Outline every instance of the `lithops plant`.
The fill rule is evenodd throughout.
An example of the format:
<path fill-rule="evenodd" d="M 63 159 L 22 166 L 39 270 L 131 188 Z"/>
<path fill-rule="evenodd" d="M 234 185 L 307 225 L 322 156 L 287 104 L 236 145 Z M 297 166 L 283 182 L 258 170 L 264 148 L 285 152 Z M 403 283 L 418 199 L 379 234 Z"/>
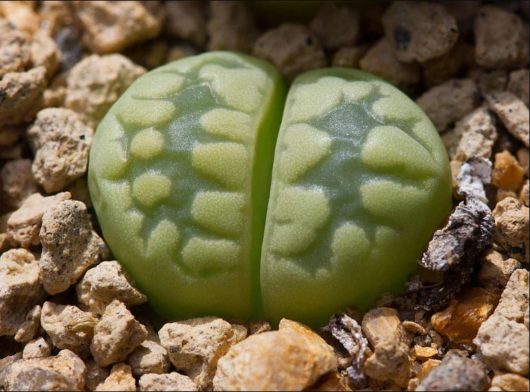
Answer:
<path fill-rule="evenodd" d="M 398 292 L 413 269 L 428 239 L 449 212 L 451 201 L 450 174 L 445 150 L 434 127 L 423 112 L 402 92 L 372 75 L 351 69 L 323 69 L 306 73 L 295 80 L 285 101 L 285 88 L 277 72 L 269 64 L 246 56 L 224 52 L 212 52 L 172 62 L 139 78 L 113 106 L 98 127 L 91 151 L 89 173 L 90 192 L 104 236 L 116 258 L 123 264 L 154 307 L 167 318 L 215 315 L 245 319 L 261 316 L 275 322 L 283 316 L 316 325 L 348 304 L 366 309 L 383 292 Z"/>

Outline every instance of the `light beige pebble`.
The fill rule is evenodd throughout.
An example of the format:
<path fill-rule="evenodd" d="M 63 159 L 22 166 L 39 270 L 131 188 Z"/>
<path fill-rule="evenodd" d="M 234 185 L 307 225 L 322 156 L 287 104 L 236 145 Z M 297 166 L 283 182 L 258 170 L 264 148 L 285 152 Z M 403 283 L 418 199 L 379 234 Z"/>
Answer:
<path fill-rule="evenodd" d="M 42 358 L 24 359 L 19 360 L 6 367 L 0 374 L 0 389 L 5 390 L 31 391 L 35 390 L 48 391 L 57 391 L 62 390 L 79 391 L 83 390 L 85 386 L 86 368 L 82 360 L 76 355 L 68 350 L 62 350 L 55 356 Z"/>
<path fill-rule="evenodd" d="M 42 102 L 42 96 L 47 84 L 46 75 L 46 69 L 40 66 L 25 72 L 10 72 L 5 74 L 0 81 L 0 96 L 2 96 L 2 105 L 0 105 L 0 126 L 7 124 L 19 124 L 31 120 L 34 115 L 39 109 Z"/>
<path fill-rule="evenodd" d="M 395 1 L 387 10 L 382 19 L 386 38 L 390 41 L 395 54 L 399 61 L 406 62 L 411 62 L 415 61 L 422 62 L 441 56 L 448 52 L 456 42 L 458 37 L 458 30 L 455 18 L 440 4 L 425 2 L 403 1 Z"/>
<path fill-rule="evenodd" d="M 524 205 L 528 207 L 530 205 L 529 198 L 530 200 L 529 189 L 529 180 L 527 179 L 523 185 L 520 191 L 519 195 L 519 199 Z"/>
<path fill-rule="evenodd" d="M 368 48 L 365 44 L 360 46 L 342 47 L 337 50 L 333 55 L 332 60 L 332 67 L 340 67 L 359 68 L 360 60 L 365 54 Z"/>
<path fill-rule="evenodd" d="M 133 374 L 137 377 L 150 373 L 159 374 L 167 373 L 171 366 L 168 356 L 167 350 L 156 341 L 146 339 L 129 355 L 128 362 L 132 369 Z"/>
<path fill-rule="evenodd" d="M 0 148 L 5 147 L 10 147 L 14 145 L 20 138 L 23 132 L 19 126 L 7 125 L 3 125 L 5 126 L 0 127 Z"/>
<path fill-rule="evenodd" d="M 105 381 L 105 379 L 109 376 L 110 372 L 107 368 L 100 367 L 93 359 L 85 360 L 85 365 L 87 370 L 86 377 L 86 389 L 90 391 L 95 391 L 98 385 Z"/>
<path fill-rule="evenodd" d="M 30 63 L 30 47 L 28 35 L 18 30 L 6 20 L 2 18 L 0 21 L 0 79 L 6 74 L 10 72 L 24 72 Z"/>
<path fill-rule="evenodd" d="M 420 96 L 417 100 L 417 104 L 424 110 L 436 127 L 439 132 L 445 131 L 450 125 L 475 109 L 480 104 L 480 96 L 476 84 L 470 79 L 453 79 L 430 89 Z"/>
<path fill-rule="evenodd" d="M 388 39 L 383 38 L 372 46 L 362 58 L 359 64 L 361 69 L 374 74 L 399 87 L 405 89 L 415 86 L 420 80 L 420 68 L 415 64 L 407 64 L 399 62 L 393 53 L 391 44 Z"/>
<path fill-rule="evenodd" d="M 33 35 L 30 48 L 31 60 L 33 67 L 43 66 L 46 70 L 46 74 L 48 79 L 52 77 L 55 74 L 59 67 L 61 58 L 61 53 L 53 38 L 43 31 L 40 30 Z"/>
<path fill-rule="evenodd" d="M 498 7 L 490 5 L 486 5 L 481 7 L 476 17 L 474 26 L 475 42 L 475 58 L 478 65 L 487 68 L 504 68 L 525 66 L 528 64 L 529 48 L 529 29 L 528 24 L 515 14 L 504 10 Z"/>
<path fill-rule="evenodd" d="M 24 322 L 27 314 L 35 305 L 40 303 L 44 297 L 44 292 L 40 283 L 39 276 L 39 268 L 38 263 L 33 254 L 24 249 L 13 249 L 3 253 L 0 257 L 0 335 L 15 335 Z"/>
<path fill-rule="evenodd" d="M 125 57 L 119 54 L 112 54 L 103 56 L 94 55 L 86 57 L 72 68 L 67 78 L 67 89 L 65 103 L 66 107 L 80 114 L 88 125 L 95 127 L 112 105 L 129 86 L 140 76 L 145 73 L 145 69 L 136 65 Z"/>
<path fill-rule="evenodd" d="M 520 264 L 517 260 L 510 258 L 505 259 L 502 254 L 494 250 L 490 250 L 481 260 L 480 268 L 477 277 L 477 282 L 482 286 L 492 291 L 496 291 L 503 290 L 510 278 L 513 272 L 518 268 L 520 268 Z"/>
<path fill-rule="evenodd" d="M 352 6 L 345 3 L 338 3 L 328 2 L 322 4 L 308 26 L 317 37 L 324 48 L 331 50 L 353 45 L 357 42 L 360 34 L 360 20 L 358 11 Z"/>
<path fill-rule="evenodd" d="M 42 225 L 39 236 L 43 249 L 39 264 L 41 268 L 41 280 L 46 291 L 52 295 L 65 291 L 79 279 L 88 268 L 105 257 L 108 251 L 102 239 L 92 229 L 91 221 L 85 206 L 82 202 L 66 200 L 46 210 L 42 218 Z"/>
<path fill-rule="evenodd" d="M 524 269 L 517 269 L 512 274 L 502 294 L 498 305 L 495 311 L 495 315 L 504 317 L 504 318 L 518 322 L 523 323 L 524 316 L 529 306 L 529 272 Z"/>
<path fill-rule="evenodd" d="M 24 322 L 21 324 L 14 337 L 15 341 L 23 343 L 32 340 L 36 335 L 40 327 L 40 319 L 42 307 L 40 305 L 36 305 L 27 312 Z"/>
<path fill-rule="evenodd" d="M 117 261 L 105 261 L 90 269 L 85 274 L 76 287 L 78 301 L 92 312 L 99 314 L 103 313 L 107 305 L 115 299 L 119 300 L 129 307 L 146 302 L 147 298 L 134 287 L 131 284 L 131 280 L 122 267 Z"/>
<path fill-rule="evenodd" d="M 32 166 L 33 175 L 35 179 L 47 193 L 53 193 L 62 190 L 70 183 L 86 174 L 88 162 L 88 154 L 93 134 L 93 130 L 82 122 L 80 116 L 74 111 L 63 108 L 46 108 L 39 112 L 34 123 L 28 130 L 28 137 L 35 153 L 35 157 Z"/>
<path fill-rule="evenodd" d="M 228 50 L 249 53 L 259 33 L 255 23 L 253 15 L 247 7 L 246 2 L 234 1 L 210 1 L 209 18 L 206 25 L 208 36 L 208 48 L 211 50 Z"/>
<path fill-rule="evenodd" d="M 6 206 L 17 208 L 19 208 L 27 197 L 38 191 L 38 187 L 31 170 L 32 161 L 28 159 L 18 159 L 7 161 L 0 171 L 0 197 Z"/>
<path fill-rule="evenodd" d="M 51 339 L 54 346 L 60 349 L 68 349 L 83 358 L 88 356 L 90 344 L 93 336 L 95 326 L 98 320 L 89 312 L 84 312 L 74 305 L 61 305 L 47 300 L 42 306 L 41 319 L 41 325 Z"/>
<path fill-rule="evenodd" d="M 2 1 L 0 4 L 0 14 L 4 16 L 8 22 L 12 24 L 16 28 L 31 36 L 36 32 L 40 25 L 40 18 L 35 9 L 35 2 L 31 1 Z"/>
<path fill-rule="evenodd" d="M 195 1 L 172 1 L 163 3 L 167 14 L 167 20 L 165 26 L 165 30 L 171 37 L 191 42 L 195 45 L 201 47 L 205 45 L 207 36 L 206 31 L 206 17 L 207 9 L 203 3 Z"/>
<path fill-rule="evenodd" d="M 124 363 L 114 364 L 110 372 L 110 374 L 102 383 L 98 384 L 95 390 L 98 391 L 136 391 L 136 381 L 132 375 L 130 366 Z"/>
<path fill-rule="evenodd" d="M 528 107 L 518 98 L 512 93 L 506 91 L 504 92 L 492 93 L 486 95 L 486 100 L 490 109 L 497 114 L 509 132 L 523 143 L 527 147 L 529 147 L 530 124 L 530 116 Z"/>
<path fill-rule="evenodd" d="M 337 368 L 337 360 L 331 347 L 318 335 L 303 325 L 289 320 L 284 319 L 280 321 L 279 331 L 272 331 L 253 335 L 232 347 L 219 361 L 213 384 L 215 390 L 302 390 L 312 385 L 323 375 Z"/>
<path fill-rule="evenodd" d="M 307 28 L 300 24 L 284 24 L 270 30 L 259 37 L 255 43 L 253 49 L 253 54 L 257 57 L 267 60 L 274 64 L 288 80 L 292 80 L 298 75 L 306 71 L 326 66 L 327 62 L 324 52 L 316 36 Z"/>
<path fill-rule="evenodd" d="M 529 106 L 529 96 L 530 82 L 529 80 L 530 72 L 527 68 L 513 71 L 509 75 L 509 79 L 507 87 L 507 90 L 512 93 L 524 102 L 527 107 Z"/>
<path fill-rule="evenodd" d="M 529 379 L 521 376 L 517 374 L 505 373 L 507 374 L 498 374 L 493 377 L 489 391 L 528 391 L 530 387 L 529 383 Z"/>
<path fill-rule="evenodd" d="M 396 335 L 401 328 L 401 322 L 396 309 L 385 307 L 371 309 L 363 316 L 361 328 L 364 334 L 373 348 L 384 341 L 393 339 L 398 335 Z"/>
<path fill-rule="evenodd" d="M 442 140 L 448 151 L 450 159 L 454 159 L 464 161 L 472 157 L 477 157 L 490 158 L 492 153 L 493 146 L 498 136 L 494 118 L 489 112 L 486 107 L 480 107 L 456 122 L 455 127 L 442 135 Z"/>
<path fill-rule="evenodd" d="M 153 15 L 149 11 L 140 1 L 129 1 L 114 3 L 95 1 L 74 1 L 73 6 L 75 9 L 77 17 L 83 28 L 84 32 L 83 41 L 93 52 L 100 54 L 119 52 L 127 47 L 139 42 L 145 41 L 158 35 L 161 29 L 160 21 Z"/>
<path fill-rule="evenodd" d="M 47 210 L 65 200 L 69 200 L 71 195 L 67 192 L 64 192 L 51 196 L 44 197 L 38 193 L 33 194 L 25 199 L 20 208 L 11 214 L 7 222 L 7 232 L 14 243 L 19 244 L 25 248 L 39 244 L 39 234 L 41 227 L 43 215 Z"/>
<path fill-rule="evenodd" d="M 22 359 L 43 358 L 51 356 L 51 346 L 43 337 L 38 338 L 30 341 L 24 346 L 22 353 Z"/>
<path fill-rule="evenodd" d="M 528 328 L 522 323 L 507 319 L 494 313 L 481 326 L 473 342 L 477 346 L 477 350 L 486 363 L 494 369 L 507 371 L 527 376 L 529 367 L 528 363 L 530 354 L 528 343 L 530 338 Z"/>
<path fill-rule="evenodd" d="M 498 203 L 492 213 L 495 220 L 496 229 L 494 233 L 494 240 L 512 257 L 520 261 L 528 263 L 529 253 L 529 239 L 528 235 L 529 229 L 529 208 L 525 206 L 518 200 L 512 197 L 508 197 Z"/>
<path fill-rule="evenodd" d="M 144 374 L 139 380 L 139 391 L 197 391 L 197 388 L 193 381 L 188 377 L 175 372 L 173 372 L 166 374 Z"/>
<path fill-rule="evenodd" d="M 208 388 L 214 375 L 219 358 L 226 354 L 229 348 L 237 342 L 238 336 L 235 330 L 231 324 L 219 318 L 205 317 L 175 322 L 166 324 L 160 329 L 159 334 L 161 345 L 166 348 L 171 362 L 177 371 L 181 372 L 190 377 L 200 389 Z"/>
<path fill-rule="evenodd" d="M 117 300 L 113 300 L 107 307 L 101 318 L 94 329 L 94 336 L 92 340 L 90 350 L 96 362 L 99 366 L 107 366 L 111 364 L 125 360 L 129 354 L 135 350 L 147 337 L 147 329 L 142 324 L 138 322 L 121 301 Z"/>

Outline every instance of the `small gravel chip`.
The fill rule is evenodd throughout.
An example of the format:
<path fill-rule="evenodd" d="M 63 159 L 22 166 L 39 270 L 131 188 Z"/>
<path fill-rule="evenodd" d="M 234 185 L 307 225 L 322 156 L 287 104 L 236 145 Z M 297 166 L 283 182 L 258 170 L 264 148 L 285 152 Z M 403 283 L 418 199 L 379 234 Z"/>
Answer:
<path fill-rule="evenodd" d="M 475 59 L 478 65 L 487 68 L 499 68 L 522 67 L 528 65 L 529 49 L 529 29 L 528 24 L 515 14 L 504 10 L 498 7 L 490 5 L 486 5 L 481 7 L 475 21 L 474 27 L 475 39 Z"/>
<path fill-rule="evenodd" d="M 503 374 L 495 375 L 492 380 L 491 386 L 489 391 L 528 391 L 530 388 L 529 379 L 519 375 L 507 373 L 508 374 Z"/>
<path fill-rule="evenodd" d="M 81 357 L 87 357 L 89 353 L 89 349 L 97 320 L 90 312 L 84 312 L 74 305 L 61 305 L 47 300 L 42 306 L 41 319 L 41 325 L 51 339 L 54 346 L 60 349 L 67 349 L 75 353 Z"/>
<path fill-rule="evenodd" d="M 446 130 L 450 125 L 475 109 L 480 104 L 480 95 L 477 87 L 474 81 L 470 79 L 452 79 L 425 92 L 416 101 L 419 106 L 425 111 L 440 133 Z"/>
<path fill-rule="evenodd" d="M 171 366 L 168 356 L 167 350 L 157 342 L 153 340 L 146 339 L 132 352 L 128 358 L 128 362 L 132 369 L 133 374 L 137 377 L 139 377 L 145 374 L 163 374 L 168 372 Z"/>
<path fill-rule="evenodd" d="M 112 300 L 117 299 L 124 303 L 128 307 L 140 304 L 146 302 L 147 298 L 134 287 L 132 285 L 129 277 L 118 262 L 114 261 L 105 261 L 92 268 L 87 271 L 76 287 L 78 301 L 92 312 L 98 314 L 102 314 L 107 306 Z"/>
<path fill-rule="evenodd" d="M 518 200 L 512 197 L 508 197 L 498 202 L 493 212 L 493 216 L 495 220 L 495 226 L 496 228 L 494 236 L 495 242 L 501 246 L 511 257 L 523 262 L 528 263 L 529 255 L 529 208 Z"/>
<path fill-rule="evenodd" d="M 20 326 L 14 337 L 14 340 L 21 343 L 27 342 L 33 339 L 36 335 L 39 329 L 40 325 L 41 309 L 42 309 L 40 305 L 36 305 L 30 309 L 26 315 L 24 322 Z"/>
<path fill-rule="evenodd" d="M 516 158 L 507 150 L 505 150 L 495 155 L 494 165 L 492 173 L 492 184 L 500 189 L 515 191 L 521 188 L 524 178 L 524 170 L 520 165 Z"/>
<path fill-rule="evenodd" d="M 53 295 L 64 291 L 77 281 L 90 266 L 100 261 L 102 257 L 106 252 L 106 247 L 103 241 L 92 229 L 92 225 L 86 207 L 82 202 L 66 200 L 46 210 L 42 218 L 42 226 L 39 235 L 43 249 L 39 264 L 41 268 L 41 280 L 46 291 Z"/>
<path fill-rule="evenodd" d="M 10 23 L 4 19 L 0 19 L 0 79 L 9 72 L 22 72 L 26 69 L 30 62 L 30 47 L 27 35 L 17 29 Z"/>
<path fill-rule="evenodd" d="M 91 343 L 90 350 L 97 364 L 103 367 L 117 362 L 124 361 L 130 353 L 134 351 L 147 337 L 147 329 L 140 323 L 136 320 L 123 303 L 118 300 L 113 300 L 107 307 L 101 318 L 94 329 L 94 336 Z M 128 366 L 130 373 L 130 367 Z"/>
<path fill-rule="evenodd" d="M 529 302 L 529 272 L 524 269 L 518 269 L 513 272 L 502 294 L 499 304 L 495 310 L 495 316 L 502 316 L 508 319 L 523 323 L 525 312 L 528 312 Z"/>
<path fill-rule="evenodd" d="M 423 62 L 441 56 L 449 51 L 458 39 L 458 30 L 455 18 L 440 4 L 425 2 L 403 1 L 395 1 L 387 10 L 382 19 L 386 37 L 391 41 L 394 52 L 399 61 L 408 62 L 418 61 Z"/>
<path fill-rule="evenodd" d="M 494 250 L 490 250 L 481 261 L 481 267 L 477 276 L 477 282 L 482 286 L 491 291 L 502 291 L 508 282 L 512 273 L 521 266 L 519 262 L 512 258 L 506 258 L 500 253 Z"/>
<path fill-rule="evenodd" d="M 309 24 L 309 28 L 313 31 L 325 49 L 333 50 L 352 45 L 356 43 L 359 37 L 360 29 L 360 25 L 359 14 L 357 10 L 349 5 L 345 4 L 330 2 L 324 2 Z"/>
<path fill-rule="evenodd" d="M 51 346 L 43 337 L 38 338 L 30 341 L 24 346 L 22 353 L 22 359 L 43 358 L 51 356 Z"/>
<path fill-rule="evenodd" d="M 255 43 L 253 49 L 253 54 L 257 57 L 267 60 L 274 64 L 279 70 L 288 80 L 292 80 L 298 75 L 306 71 L 326 66 L 326 58 L 323 50 L 316 36 L 308 29 L 304 26 L 299 24 L 283 24 L 280 26 L 270 30 L 259 37 Z"/>
<path fill-rule="evenodd" d="M 488 389 L 489 385 L 489 380 L 486 368 L 483 364 L 476 360 L 471 359 L 464 356 L 459 352 L 451 350 L 446 355 L 439 366 L 431 370 L 427 376 L 422 380 L 415 391 L 484 391 Z"/>
<path fill-rule="evenodd" d="M 95 390 L 98 391 L 129 391 L 133 392 L 136 391 L 136 381 L 132 375 L 130 366 L 123 363 L 113 365 L 108 377 L 102 382 L 98 384 Z"/>
<path fill-rule="evenodd" d="M 30 50 L 31 56 L 31 62 L 34 67 L 43 66 L 46 70 L 46 74 L 48 79 L 52 77 L 58 69 L 60 63 L 61 53 L 53 38 L 43 31 L 37 31 L 32 38 Z"/>
<path fill-rule="evenodd" d="M 188 377 L 175 372 L 173 372 L 166 374 L 144 374 L 139 380 L 139 391 L 197 391 L 198 389 L 192 380 Z"/>
<path fill-rule="evenodd" d="M 504 92 L 486 94 L 486 100 L 490 109 L 497 114 L 508 131 L 519 140 L 528 148 L 530 143 L 529 136 L 529 127 L 530 119 L 529 110 L 525 103 L 511 93 L 506 91 Z"/>

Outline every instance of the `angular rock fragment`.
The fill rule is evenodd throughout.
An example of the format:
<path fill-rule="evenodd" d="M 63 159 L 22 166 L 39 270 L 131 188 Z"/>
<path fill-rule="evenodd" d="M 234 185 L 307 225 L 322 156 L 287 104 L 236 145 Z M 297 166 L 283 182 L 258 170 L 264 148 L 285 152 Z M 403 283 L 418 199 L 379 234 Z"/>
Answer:
<path fill-rule="evenodd" d="M 103 313 L 107 305 L 115 299 L 119 300 L 127 306 L 133 306 L 146 302 L 146 297 L 130 284 L 130 279 L 118 262 L 114 261 L 105 261 L 88 270 L 76 287 L 78 301 L 85 306 L 92 312 L 99 314 Z"/>
<path fill-rule="evenodd" d="M 510 258 L 505 259 L 502 254 L 494 250 L 490 250 L 481 261 L 481 267 L 477 276 L 477 282 L 488 290 L 495 291 L 502 291 L 506 285 L 514 271 L 521 266 L 517 260 Z"/>
<path fill-rule="evenodd" d="M 39 262 L 41 269 L 41 280 L 47 292 L 53 295 L 66 290 L 79 279 L 90 266 L 100 261 L 106 253 L 107 249 L 103 241 L 92 229 L 92 225 L 84 203 L 68 200 L 60 203 L 47 210 L 44 214 L 42 220 L 42 226 L 39 234 L 43 249 Z"/>
<path fill-rule="evenodd" d="M 39 244 L 39 234 L 42 223 L 42 218 L 45 212 L 52 207 L 65 200 L 69 200 L 71 196 L 69 192 L 65 192 L 50 196 L 44 197 L 40 194 L 36 193 L 26 198 L 20 208 L 11 214 L 7 221 L 7 232 L 14 243 L 19 244 L 25 248 L 29 248 L 30 246 Z"/>
<path fill-rule="evenodd" d="M 125 360 L 129 354 L 133 351 L 144 341 L 147 336 L 147 330 L 142 324 L 138 322 L 125 306 L 125 305 L 118 300 L 113 300 L 107 307 L 101 318 L 94 329 L 94 336 L 91 343 L 90 350 L 97 364 L 102 367 Z"/>
<path fill-rule="evenodd" d="M 519 375 L 507 373 L 508 374 L 503 374 L 495 375 L 492 380 L 491 386 L 489 391 L 529 391 L 530 387 L 528 378 L 523 377 Z"/>
<path fill-rule="evenodd" d="M 156 341 L 148 339 L 146 339 L 132 352 L 128 358 L 128 362 L 132 369 L 133 374 L 137 377 L 147 374 L 163 374 L 169 371 L 171 364 L 168 355 L 167 350 Z"/>
<path fill-rule="evenodd" d="M 175 372 L 164 374 L 144 374 L 139 380 L 139 391 L 197 391 L 197 387 L 189 377 L 180 374 Z"/>
<path fill-rule="evenodd" d="M 136 381 L 132 375 L 130 366 L 123 363 L 119 363 L 112 366 L 109 376 L 102 382 L 97 385 L 95 391 L 129 391 L 133 392 L 136 391 Z"/>
<path fill-rule="evenodd" d="M 486 100 L 490 109 L 499 117 L 508 131 L 519 140 L 528 148 L 530 143 L 529 138 L 529 127 L 530 117 L 528 107 L 518 98 L 512 93 L 506 91 L 504 92 L 492 93 L 486 95 Z"/>
<path fill-rule="evenodd" d="M 321 376 L 336 368 L 337 364 L 332 348 L 326 344 L 324 340 L 309 329 L 297 323 L 284 319 L 280 323 L 279 331 L 274 331 L 253 335 L 232 347 L 219 361 L 213 383 L 215 390 L 302 390 L 314 384 Z"/>
<path fill-rule="evenodd" d="M 512 197 L 508 197 L 498 202 L 493 212 L 493 216 L 495 220 L 495 224 L 494 241 L 498 244 L 512 257 L 523 262 L 528 263 L 529 257 L 529 239 L 528 235 L 529 229 L 529 208 L 525 206 L 518 200 Z"/>
<path fill-rule="evenodd" d="M 27 35 L 17 29 L 10 23 L 4 19 L 0 19 L 0 79 L 6 74 L 10 72 L 21 72 L 26 69 L 30 62 L 30 47 Z"/>
<path fill-rule="evenodd" d="M 88 356 L 90 344 L 94 333 L 94 328 L 98 320 L 89 312 L 84 312 L 74 305 L 61 305 L 47 300 L 43 305 L 41 315 L 41 325 L 51 339 L 54 346 L 61 349 L 67 349 L 82 357 Z"/>
<path fill-rule="evenodd" d="M 426 2 L 396 1 L 387 9 L 382 19 L 386 37 L 391 42 L 395 54 L 399 61 L 406 62 L 411 62 L 415 61 L 422 62 L 438 57 L 448 52 L 455 43 L 458 37 L 458 29 L 455 18 L 440 4 Z"/>
<path fill-rule="evenodd" d="M 0 257 L 0 335 L 15 335 L 25 321 L 27 313 L 37 304 L 41 302 L 44 297 L 44 292 L 39 279 L 39 268 L 38 263 L 33 254 L 24 249 L 13 249 L 3 253 Z"/>
<path fill-rule="evenodd" d="M 22 359 L 43 358 L 51 356 L 51 345 L 43 338 L 41 337 L 28 342 L 24 347 L 22 354 Z"/>
<path fill-rule="evenodd" d="M 48 108 L 39 112 L 33 125 L 28 131 L 28 136 L 35 154 L 32 169 L 34 177 L 47 193 L 59 192 L 67 185 L 86 173 L 88 162 L 88 154 L 93 132 L 91 128 L 85 125 L 74 111 L 62 108 Z"/>
<path fill-rule="evenodd" d="M 58 69 L 60 62 L 61 54 L 54 40 L 46 33 L 42 31 L 38 31 L 33 35 L 30 48 L 31 60 L 33 67 L 43 66 L 46 70 L 46 74 L 48 79 L 52 77 Z"/>
<path fill-rule="evenodd" d="M 27 312 L 25 319 L 17 331 L 14 337 L 15 341 L 23 343 L 29 341 L 35 337 L 40 327 L 41 305 L 36 305 Z"/>
<path fill-rule="evenodd" d="M 308 29 L 304 26 L 299 24 L 284 24 L 274 29 L 269 30 L 258 38 L 253 47 L 253 54 L 258 57 L 269 61 L 275 65 L 279 70 L 288 80 L 292 80 L 298 75 L 304 72 L 312 69 L 324 67 L 326 64 L 326 58 L 323 50 L 315 35 Z"/>
<path fill-rule="evenodd" d="M 495 154 L 495 161 L 492 173 L 492 184 L 500 189 L 515 191 L 521 188 L 524 177 L 524 170 L 512 154 L 507 149 L 502 152 Z"/>

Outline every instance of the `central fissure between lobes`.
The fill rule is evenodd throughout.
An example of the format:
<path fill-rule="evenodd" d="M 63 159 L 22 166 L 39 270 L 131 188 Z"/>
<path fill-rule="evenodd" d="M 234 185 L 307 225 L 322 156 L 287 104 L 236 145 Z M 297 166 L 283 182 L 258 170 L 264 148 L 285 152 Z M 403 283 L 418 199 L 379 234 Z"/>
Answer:
<path fill-rule="evenodd" d="M 431 135 L 433 127 L 407 97 L 387 84 L 359 71 L 339 69 L 313 71 L 293 82 L 285 102 L 286 89 L 277 72 L 268 64 L 242 55 L 211 53 L 167 64 L 136 81 L 109 112 L 98 129 L 91 153 L 89 184 L 102 230 L 115 256 L 125 267 L 148 296 L 155 308 L 168 317 L 218 314 L 230 317 L 267 317 L 272 320 L 289 315 L 310 322 L 322 317 L 323 312 L 338 310 L 340 306 L 371 301 L 384 285 L 396 286 L 415 267 L 399 259 L 413 258 L 418 251 L 406 251 L 396 262 L 404 264 L 398 277 L 382 276 L 382 283 L 370 287 L 363 281 L 375 268 L 373 263 L 386 254 L 372 248 L 400 242 L 410 246 L 428 236 L 411 233 L 402 217 L 413 212 L 414 207 L 428 207 L 440 186 L 438 179 L 445 175 L 439 141 Z M 431 230 L 442 218 L 439 216 L 420 222 L 420 230 Z M 339 275 L 355 273 L 350 283 L 359 287 L 353 288 Z M 424 243 L 415 246 L 420 251 Z"/>

